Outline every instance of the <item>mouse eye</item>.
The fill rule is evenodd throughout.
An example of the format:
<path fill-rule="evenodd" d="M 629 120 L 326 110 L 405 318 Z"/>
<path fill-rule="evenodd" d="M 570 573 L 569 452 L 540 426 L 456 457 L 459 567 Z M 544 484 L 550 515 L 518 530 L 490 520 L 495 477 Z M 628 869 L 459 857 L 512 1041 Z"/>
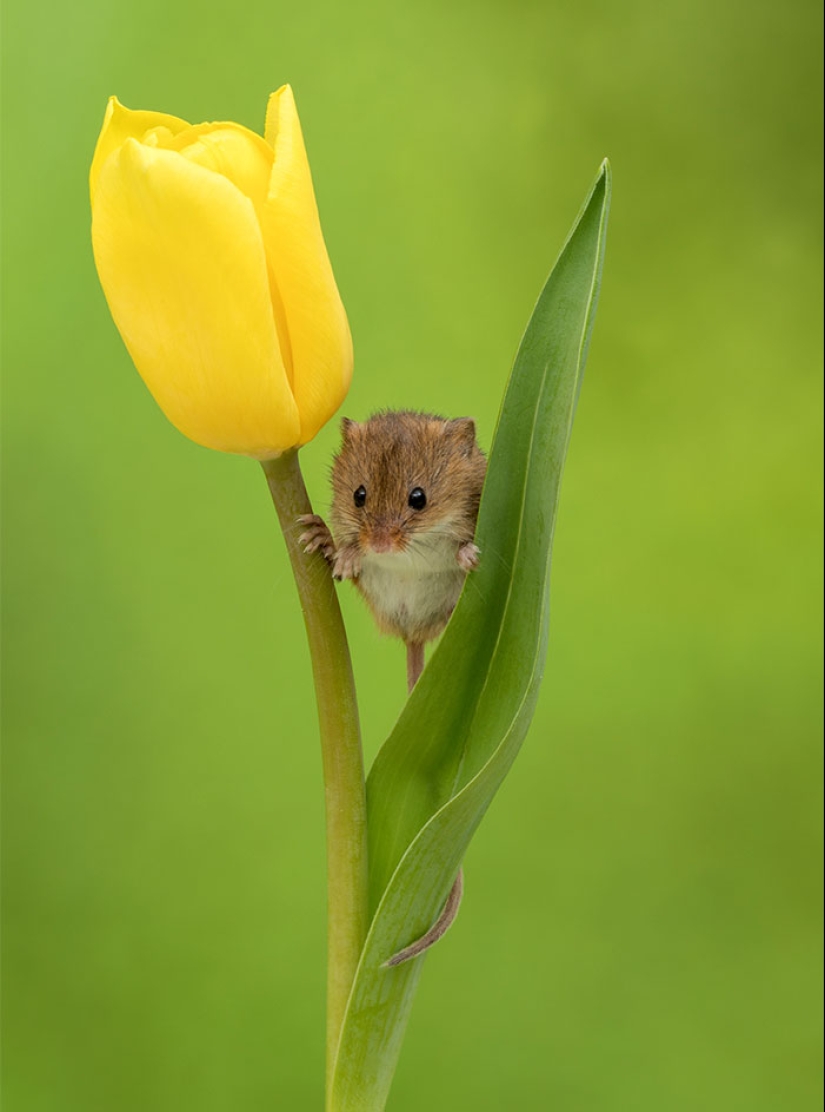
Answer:
<path fill-rule="evenodd" d="M 427 501 L 425 492 L 422 488 L 416 487 L 409 493 L 408 504 L 415 510 L 422 510 L 425 506 Z"/>
<path fill-rule="evenodd" d="M 367 494 L 365 487 L 362 485 L 355 490 L 353 495 L 355 506 L 359 508 L 363 507 L 365 503 Z"/>

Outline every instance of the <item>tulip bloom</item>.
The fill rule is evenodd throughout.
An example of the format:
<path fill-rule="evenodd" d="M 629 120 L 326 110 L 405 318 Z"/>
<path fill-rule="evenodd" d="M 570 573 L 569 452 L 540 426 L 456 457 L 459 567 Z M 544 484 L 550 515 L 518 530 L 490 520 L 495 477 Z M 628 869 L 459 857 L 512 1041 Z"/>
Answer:
<path fill-rule="evenodd" d="M 352 373 L 352 342 L 324 242 L 298 116 L 289 85 L 270 96 L 264 138 L 233 122 L 193 125 L 170 115 L 126 109 L 111 97 L 91 166 L 92 239 L 97 270 L 114 320 L 141 376 L 170 421 L 185 435 L 207 447 L 266 460 L 307 442 L 336 411 L 346 394 Z"/>

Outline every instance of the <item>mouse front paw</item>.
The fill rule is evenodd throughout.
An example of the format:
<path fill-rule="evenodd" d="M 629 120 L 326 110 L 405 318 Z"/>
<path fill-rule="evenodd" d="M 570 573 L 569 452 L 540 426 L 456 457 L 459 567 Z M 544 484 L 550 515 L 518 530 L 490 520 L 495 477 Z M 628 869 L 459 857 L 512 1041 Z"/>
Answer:
<path fill-rule="evenodd" d="M 473 542 L 466 542 L 459 547 L 456 558 L 459 566 L 466 572 L 474 571 L 478 566 L 481 552 Z"/>
<path fill-rule="evenodd" d="M 333 565 L 333 578 L 337 580 L 356 579 L 361 573 L 361 560 L 359 550 L 354 546 L 342 548 L 337 552 Z"/>
<path fill-rule="evenodd" d="M 314 514 L 300 515 L 297 519 L 299 524 L 306 527 L 304 532 L 299 536 L 299 543 L 308 555 L 319 551 L 329 563 L 333 563 L 336 557 L 336 548 L 331 532 L 321 517 Z"/>

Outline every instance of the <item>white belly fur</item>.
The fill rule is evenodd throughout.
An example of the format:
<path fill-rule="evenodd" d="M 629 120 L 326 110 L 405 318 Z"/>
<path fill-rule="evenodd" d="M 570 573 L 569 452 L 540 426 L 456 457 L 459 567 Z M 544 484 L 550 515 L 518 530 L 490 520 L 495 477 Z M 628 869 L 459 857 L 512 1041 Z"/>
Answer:
<path fill-rule="evenodd" d="M 415 639 L 422 629 L 444 626 L 457 601 L 466 575 L 456 562 L 457 546 L 455 540 L 436 534 L 420 536 L 402 553 L 364 553 L 358 584 L 380 620 L 406 639 Z"/>

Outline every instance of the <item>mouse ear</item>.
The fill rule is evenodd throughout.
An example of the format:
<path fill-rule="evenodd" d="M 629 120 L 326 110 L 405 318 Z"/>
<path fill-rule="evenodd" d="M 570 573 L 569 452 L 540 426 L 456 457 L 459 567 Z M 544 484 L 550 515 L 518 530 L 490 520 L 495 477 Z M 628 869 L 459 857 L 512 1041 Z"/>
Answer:
<path fill-rule="evenodd" d="M 358 423 L 344 416 L 341 421 L 341 430 L 343 441 L 346 442 L 350 441 L 357 432 L 359 428 Z"/>
<path fill-rule="evenodd" d="M 450 434 L 458 444 L 462 446 L 466 454 L 470 454 L 476 442 L 476 427 L 473 418 L 458 418 L 447 422 L 447 427 Z"/>

